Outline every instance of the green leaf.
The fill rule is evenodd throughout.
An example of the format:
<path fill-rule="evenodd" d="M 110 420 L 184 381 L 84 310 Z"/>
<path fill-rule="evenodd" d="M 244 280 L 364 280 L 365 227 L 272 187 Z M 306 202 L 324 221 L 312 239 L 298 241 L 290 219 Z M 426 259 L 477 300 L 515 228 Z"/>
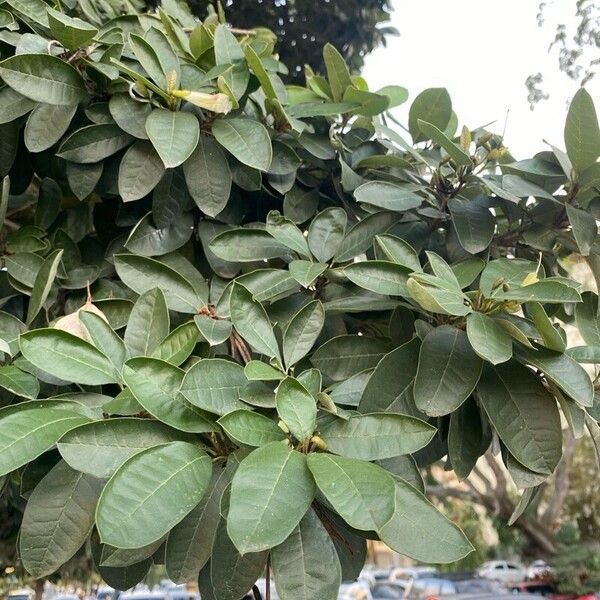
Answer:
<path fill-rule="evenodd" d="M 314 397 L 295 379 L 291 377 L 287 377 L 279 385 L 276 392 L 276 405 L 278 414 L 294 437 L 301 442 L 312 436 L 316 427 L 317 407 Z"/>
<path fill-rule="evenodd" d="M 226 158 L 219 145 L 211 138 L 205 135 L 200 135 L 198 144 L 190 157 L 185 161 L 183 168 L 188 189 L 198 208 L 209 216 L 214 217 L 220 213 L 226 206 L 230 196 L 232 181 L 231 171 Z"/>
<path fill-rule="evenodd" d="M 283 542 L 293 531 L 307 511 L 314 497 L 315 485 L 307 466 L 307 461 L 305 456 L 280 442 L 274 442 L 255 450 L 241 462 L 232 480 L 230 505 L 227 521 L 227 530 L 232 542 L 241 554 L 266 550 Z"/>
<path fill-rule="evenodd" d="M 322 425 L 320 429 L 320 437 L 326 442 L 328 451 L 347 457 L 361 459 L 369 461 L 390 458 L 415 452 L 426 446 L 434 437 L 436 429 L 423 421 L 406 415 L 381 413 L 351 416 L 348 420 L 336 419 Z"/>
<path fill-rule="evenodd" d="M 246 364 L 244 368 L 244 373 L 247 379 L 251 381 L 281 381 L 285 376 L 281 371 L 260 360 L 252 360 Z"/>
<path fill-rule="evenodd" d="M 467 478 L 475 465 L 483 450 L 483 432 L 480 412 L 477 404 L 473 398 L 470 398 L 451 414 L 448 435 L 448 452 L 452 467 L 457 476 L 462 480 Z"/>
<path fill-rule="evenodd" d="M 30 462 L 55 445 L 58 440 L 69 430 L 82 424 L 86 423 L 90 420 L 78 412 L 75 407 L 71 411 L 65 402 L 36 400 L 7 407 L 0 411 L 0 475 L 4 475 Z"/>
<path fill-rule="evenodd" d="M 345 262 L 353 259 L 357 256 L 366 251 L 371 245 L 375 236 L 388 230 L 391 226 L 397 222 L 397 215 L 391 212 L 379 212 L 367 216 L 362 220 L 355 224 L 346 234 L 335 255 L 335 262 Z"/>
<path fill-rule="evenodd" d="M 203 412 L 188 402 L 179 392 L 185 372 L 174 365 L 158 359 L 140 357 L 131 359 L 124 366 L 122 376 L 129 389 L 141 406 L 151 414 L 164 423 L 182 431 L 191 432 L 209 432 L 214 430 L 214 426 Z"/>
<path fill-rule="evenodd" d="M 534 350 L 522 347 L 515 350 L 515 356 L 521 363 L 532 365 L 543 373 L 570 397 L 583 407 L 593 407 L 594 397 L 593 385 L 590 378 L 585 369 L 581 366 L 568 355 L 541 348 Z"/>
<path fill-rule="evenodd" d="M 159 539 L 154 543 L 134 549 L 120 549 L 107 545 L 103 545 L 102 551 L 101 562 L 100 566 L 110 568 L 120 568 L 138 564 L 146 559 L 151 558 L 157 551 L 163 542 L 163 539 Z"/>
<path fill-rule="evenodd" d="M 441 130 L 433 124 L 425 121 L 421 119 L 417 119 L 417 125 L 421 132 L 425 137 L 425 139 L 430 139 L 436 144 L 445 150 L 457 166 L 472 166 L 472 161 L 470 156 L 457 145 Z"/>
<path fill-rule="evenodd" d="M 223 319 L 215 319 L 207 315 L 195 315 L 194 321 L 203 338 L 212 346 L 219 345 L 227 340 L 231 334 L 232 328 L 231 322 Z"/>
<path fill-rule="evenodd" d="M 39 393 L 39 384 L 38 380 L 35 376 L 25 372 L 18 368 L 12 365 L 4 365 L 0 367 L 0 387 L 18 396 L 29 399 L 36 399 Z"/>
<path fill-rule="evenodd" d="M 19 538 L 20 554 L 25 569 L 35 578 L 41 578 L 53 573 L 73 556 L 85 541 L 94 523 L 94 513 L 103 482 L 88 475 L 73 470 L 65 463 L 61 461 L 44 477 L 36 487 L 28 500 L 23 517 Z"/>
<path fill-rule="evenodd" d="M 58 442 L 58 448 L 63 458 L 71 468 L 99 479 L 107 479 L 128 459 L 145 449 L 181 439 L 182 433 L 154 420 L 137 418 L 114 418 L 84 424 L 68 431 Z"/>
<path fill-rule="evenodd" d="M 361 185 L 354 190 L 354 195 L 357 201 L 388 210 L 399 212 L 407 211 L 420 206 L 423 199 L 410 189 L 404 188 L 399 185 L 383 181 L 370 181 Z"/>
<path fill-rule="evenodd" d="M 176 583 L 184 583 L 193 579 L 197 578 L 199 572 L 208 561 L 211 555 L 215 538 L 220 520 L 221 499 L 226 487 L 230 481 L 229 471 L 215 466 L 212 475 L 208 490 L 198 505 L 179 523 L 172 529 L 168 536 L 166 546 L 165 563 L 168 576 Z"/>
<path fill-rule="evenodd" d="M 210 243 L 210 250 L 221 259 L 232 262 L 250 262 L 281 257 L 290 254 L 288 247 L 275 239 L 266 231 L 259 229 L 245 229 L 239 228 L 226 231 L 214 237 Z"/>
<path fill-rule="evenodd" d="M 465 316 L 472 312 L 472 308 L 467 298 L 460 290 L 458 286 L 454 289 L 450 286 L 446 287 L 440 279 L 426 275 L 414 274 L 407 280 L 407 286 L 410 296 L 423 308 L 428 311 L 435 313 L 458 316 Z"/>
<path fill-rule="evenodd" d="M 87 331 L 91 340 L 95 347 L 108 357 L 117 372 L 121 371 L 124 362 L 127 356 L 127 351 L 123 341 L 110 326 L 105 319 L 95 313 L 87 311 L 84 307 L 78 314 L 81 322 Z"/>
<path fill-rule="evenodd" d="M 272 420 L 258 413 L 247 410 L 235 410 L 225 415 L 218 420 L 218 424 L 222 427 L 226 434 L 235 442 L 244 445 L 255 447 L 263 446 L 272 442 L 277 442 L 286 439 L 286 435 L 280 427 Z"/>
<path fill-rule="evenodd" d="M 212 126 L 212 132 L 217 142 L 231 153 L 237 160 L 246 165 L 262 171 L 268 171 L 272 158 L 272 151 L 271 140 L 265 127 L 260 123 L 251 119 L 239 118 L 217 119 Z"/>
<path fill-rule="evenodd" d="M 444 131 L 450 121 L 452 113 L 452 105 L 450 97 L 445 88 L 429 88 L 420 93 L 415 99 L 412 104 L 409 111 L 409 130 L 415 143 L 430 139 L 421 130 L 419 126 L 419 120 L 423 120 L 430 124 L 434 125 L 438 130 Z"/>
<path fill-rule="evenodd" d="M 327 530 L 313 509 L 309 509 L 298 525 L 286 540 L 272 550 L 271 557 L 275 586 L 280 600 L 337 600 L 342 575 L 340 562 L 333 542 Z"/>
<path fill-rule="evenodd" d="M 391 519 L 378 531 L 381 539 L 391 548 L 397 552 L 419 561 L 439 563 L 452 563 L 471 553 L 474 549 L 460 529 L 445 517 L 428 501 L 424 495 L 410 485 L 400 480 L 395 480 L 395 503 L 394 513 Z"/>
<path fill-rule="evenodd" d="M 124 202 L 139 200 L 147 195 L 157 186 L 165 172 L 165 168 L 161 159 L 151 143 L 145 140 L 138 140 L 128 149 L 121 160 L 119 169 L 118 182 L 119 193 Z"/>
<path fill-rule="evenodd" d="M 0 76 L 9 86 L 27 98 L 39 102 L 55 105 L 76 105 L 87 98 L 87 92 L 83 78 L 74 67 L 59 58 L 46 54 L 18 54 L 0 62 Z"/>
<path fill-rule="evenodd" d="M 285 364 L 288 368 L 296 363 L 309 353 L 322 331 L 325 320 L 325 311 L 320 301 L 316 300 L 307 304 L 293 316 L 285 330 L 283 340 L 283 354 Z"/>
<path fill-rule="evenodd" d="M 270 322 L 264 307 L 256 300 L 248 289 L 238 283 L 234 283 L 231 294 L 230 305 L 232 323 L 237 331 L 252 347 L 256 352 L 281 361 L 279 347 Z"/>
<path fill-rule="evenodd" d="M 301 230 L 290 220 L 280 214 L 279 211 L 270 211 L 267 216 L 266 223 L 266 231 L 274 238 L 284 245 L 300 255 L 310 259 L 311 256 L 307 242 Z"/>
<path fill-rule="evenodd" d="M 347 214 L 343 209 L 335 207 L 324 209 L 314 217 L 309 226 L 307 239 L 309 247 L 312 253 L 319 261 L 324 263 L 330 260 L 338 250 L 345 233 L 347 221 Z"/>
<path fill-rule="evenodd" d="M 598 230 L 594 216 L 587 211 L 575 208 L 568 203 L 565 208 L 572 230 L 573 235 L 581 254 L 585 256 L 589 255 L 593 244 L 597 236 Z"/>
<path fill-rule="evenodd" d="M 463 403 L 473 391 L 481 373 L 483 362 L 474 352 L 465 333 L 459 329 L 446 325 L 442 325 L 431 330 L 424 339 L 420 349 L 419 362 L 414 388 L 414 396 L 417 407 L 430 416 L 439 416 L 451 413 Z"/>
<path fill-rule="evenodd" d="M 586 344 L 594 346 L 600 346 L 600 314 L 598 311 L 598 296 L 592 292 L 584 292 L 582 295 L 582 302 L 575 305 L 575 318 L 578 329 Z"/>
<path fill-rule="evenodd" d="M 36 106 L 35 102 L 25 97 L 5 84 L 0 90 L 0 124 L 7 124 L 32 111 Z"/>
<path fill-rule="evenodd" d="M 499 323 L 487 315 L 477 312 L 473 312 L 467 316 L 467 326 L 466 330 L 469 342 L 476 353 L 482 358 L 493 364 L 498 364 L 508 361 L 512 356 L 512 339 Z"/>
<path fill-rule="evenodd" d="M 342 56 L 334 46 L 328 43 L 323 47 L 323 59 L 327 73 L 327 77 L 332 93 L 332 99 L 336 102 L 340 102 L 343 98 L 346 88 L 352 85 L 352 82 L 348 68 Z"/>
<path fill-rule="evenodd" d="M 380 294 L 395 296 L 406 296 L 408 292 L 406 286 L 411 270 L 408 268 L 393 262 L 383 261 L 378 260 L 372 261 L 371 260 L 352 263 L 343 270 L 348 279 L 360 287 L 374 292 Z"/>
<path fill-rule="evenodd" d="M 574 96 L 569 109 L 565 125 L 564 136 L 567 153 L 570 160 L 577 173 L 580 173 L 594 163 L 600 154 L 600 130 L 594 104 L 590 95 L 584 88 L 580 88 Z"/>
<path fill-rule="evenodd" d="M 61 144 L 57 156 L 76 163 L 83 164 L 96 163 L 114 154 L 129 144 L 133 138 L 114 124 L 99 124 L 97 125 L 89 125 L 77 130 L 71 134 Z"/>
<path fill-rule="evenodd" d="M 38 153 L 48 149 L 61 139 L 67 130 L 76 111 L 76 105 L 66 106 L 47 104 L 38 104 L 30 114 L 25 127 L 24 136 L 24 140 L 28 150 L 31 152 Z M 27 101 L 23 99 L 25 106 Z"/>
<path fill-rule="evenodd" d="M 43 27 L 48 27 L 48 19 L 47 15 L 48 5 L 41 0 L 9 0 L 5 3 L 20 15 L 25 17 L 31 20 L 35 23 L 39 23 Z"/>
<path fill-rule="evenodd" d="M 246 406 L 239 400 L 241 388 L 245 386 L 247 382 L 243 367 L 229 360 L 214 358 L 216 359 L 204 359 L 197 362 L 187 371 L 181 385 L 180 391 L 191 404 L 209 412 L 219 415 L 223 415 Z"/>
<path fill-rule="evenodd" d="M 486 201 L 475 199 L 468 200 L 461 198 L 453 197 L 448 203 L 448 207 L 450 211 L 455 230 L 461 245 L 466 251 L 472 254 L 476 254 L 485 250 L 489 245 L 493 237 L 495 229 L 495 219 L 488 207 Z"/>
<path fill-rule="evenodd" d="M 74 50 L 86 45 L 96 36 L 98 30 L 87 22 L 77 18 L 70 17 L 49 7 L 47 10 L 49 26 L 53 37 L 65 48 L 69 50 Z"/>
<path fill-rule="evenodd" d="M 111 362 L 105 355 L 90 344 L 72 334 L 55 329 L 38 329 L 22 334 L 20 338 L 20 346 L 23 356 L 36 367 L 49 374 L 66 381 L 86 385 L 99 385 L 118 382 L 118 374 Z"/>
<path fill-rule="evenodd" d="M 190 321 L 181 325 L 172 331 L 161 343 L 152 354 L 152 356 L 173 364 L 177 366 L 186 361 L 194 350 L 199 337 L 198 329 L 194 323 Z"/>
<path fill-rule="evenodd" d="M 148 76 L 157 86 L 163 90 L 167 90 L 167 78 L 162 66 L 156 49 L 146 40 L 142 37 L 134 33 L 130 33 L 129 38 L 129 43 L 136 58 Z"/>
<path fill-rule="evenodd" d="M 206 600 L 236 600 L 247 592 L 264 572 L 268 556 L 268 551 L 259 552 L 239 553 L 227 533 L 225 520 L 221 520 L 215 540 L 210 562 L 200 573 L 199 586 L 202 597 Z"/>
<path fill-rule="evenodd" d="M 490 368 L 485 368 L 477 387 L 480 401 L 492 425 L 511 454 L 522 464 L 529 469 L 539 473 L 549 474 L 553 472 L 562 455 L 562 435 L 560 417 L 555 400 L 547 392 L 536 375 L 526 368 L 513 362 Z"/>
<path fill-rule="evenodd" d="M 287 265 L 291 276 L 301 285 L 306 288 L 312 285 L 319 276 L 324 273 L 327 268 L 327 265 L 323 263 L 314 263 L 304 260 L 295 260 Z"/>
<path fill-rule="evenodd" d="M 359 403 L 359 411 L 364 414 L 374 412 L 393 412 L 418 416 L 418 412 L 414 404 L 413 391 L 413 385 L 417 370 L 419 355 L 420 342 L 417 337 L 409 341 L 387 354 L 380 360 L 367 383 Z"/>
<path fill-rule="evenodd" d="M 124 131 L 133 136 L 140 139 L 148 139 L 145 127 L 146 119 L 152 111 L 152 107 L 149 103 L 134 100 L 129 94 L 113 94 L 109 101 L 109 108 L 110 114 L 119 127 Z"/>
<path fill-rule="evenodd" d="M 564 352 L 566 348 L 566 342 L 563 338 L 559 330 L 555 328 L 552 322 L 546 313 L 542 305 L 534 302 L 527 303 L 527 316 L 531 318 L 542 337 L 543 342 L 546 347 L 557 352 Z"/>
<path fill-rule="evenodd" d="M 207 489 L 211 477 L 212 465 L 209 456 L 195 445 L 185 442 L 173 442 L 142 451 L 125 462 L 114 474 L 103 489 L 96 511 L 96 523 L 102 541 L 118 548 L 135 548 L 150 544 L 162 537 L 186 516 L 199 503 Z"/>
<path fill-rule="evenodd" d="M 151 258 L 128 254 L 118 254 L 113 257 L 118 275 L 125 284 L 138 294 L 142 294 L 157 287 L 163 292 L 168 307 L 173 310 L 185 313 L 195 314 L 199 306 L 206 303 L 204 298 L 199 297 L 193 286 L 181 273 L 167 265 Z"/>
<path fill-rule="evenodd" d="M 389 349 L 388 344 L 382 340 L 365 336 L 353 335 L 342 335 L 330 339 L 321 346 L 313 353 L 311 361 L 316 368 L 335 381 L 341 381 L 355 374 L 375 366 Z"/>
<path fill-rule="evenodd" d="M 146 576 L 152 564 L 152 559 L 148 558 L 137 563 L 123 567 L 106 567 L 102 565 L 102 559 L 108 549 L 119 552 L 125 552 L 100 544 L 97 532 L 94 528 L 91 538 L 91 550 L 95 566 L 105 583 L 115 589 L 122 590 L 126 590 L 132 588 L 142 581 Z"/>
<path fill-rule="evenodd" d="M 319 453 L 310 453 L 307 458 L 307 463 L 319 489 L 334 509 L 351 527 L 364 531 L 379 531 L 394 515 L 394 480 L 388 472 L 376 465 L 365 461 Z"/>
<path fill-rule="evenodd" d="M 69 185 L 74 195 L 80 200 L 84 200 L 94 191 L 100 179 L 103 172 L 104 164 L 100 162 L 89 164 L 67 163 L 66 172 Z"/>
<path fill-rule="evenodd" d="M 36 276 L 28 307 L 26 323 L 31 324 L 42 308 L 47 299 L 55 279 L 60 262 L 63 254 L 63 250 L 55 250 L 45 259 Z"/>
<path fill-rule="evenodd" d="M 390 261 L 405 267 L 412 272 L 420 272 L 422 269 L 417 253 L 409 243 L 398 237 L 387 234 L 375 236 L 374 244 L 377 258 L 383 260 Z"/>
<path fill-rule="evenodd" d="M 146 132 L 166 168 L 173 168 L 184 163 L 193 153 L 199 142 L 199 123 L 197 117 L 192 113 L 162 109 L 154 109 L 146 121 Z"/>
<path fill-rule="evenodd" d="M 167 305 L 162 291 L 158 288 L 152 288 L 141 295 L 137 300 L 131 312 L 124 335 L 124 341 L 131 356 L 149 356 L 154 352 L 162 341 L 169 333 L 170 326 Z"/>

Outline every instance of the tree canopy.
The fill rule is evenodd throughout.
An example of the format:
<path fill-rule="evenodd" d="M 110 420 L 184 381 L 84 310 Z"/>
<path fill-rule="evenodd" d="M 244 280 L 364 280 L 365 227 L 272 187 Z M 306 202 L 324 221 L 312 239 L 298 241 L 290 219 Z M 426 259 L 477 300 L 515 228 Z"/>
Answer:
<path fill-rule="evenodd" d="M 429 88 L 412 99 L 406 133 L 392 127 L 386 110 L 407 100 L 407 90 L 394 86 L 371 92 L 331 44 L 323 48 L 324 71 L 307 75 L 306 85 L 283 85 L 272 32 L 229 29 L 215 13 L 199 23 L 181 2 L 166 0 L 156 12 L 119 14 L 106 4 L 69 0 L 61 11 L 38 0 L 7 0 L 1 12 L 0 111 L 0 218 L 4 269 L 0 273 L 0 389 L 0 470 L 4 495 L 26 500 L 18 541 L 22 565 L 37 579 L 56 571 L 88 542 L 101 577 L 116 588 L 127 589 L 143 578 L 153 563 L 165 563 L 168 575 L 177 582 L 198 578 L 203 600 L 239 600 L 268 566 L 280 596 L 336 599 L 341 579 L 355 579 L 363 565 L 367 539 L 379 539 L 398 552 L 425 562 L 454 562 L 473 550 L 465 535 L 428 500 L 420 469 L 443 458 L 462 480 L 489 448 L 502 460 L 523 496 L 511 519 L 516 519 L 561 460 L 563 417 L 578 438 L 588 431 L 600 445 L 593 383 L 580 363 L 600 363 L 598 297 L 569 276 L 568 262 L 581 255 L 600 281 L 596 220 L 599 192 L 600 133 L 592 99 L 581 89 L 566 117 L 565 145 L 517 162 L 498 136 L 478 126 L 460 128 L 446 89 Z M 575 323 L 587 345 L 568 348 L 564 327 Z"/>
<path fill-rule="evenodd" d="M 354 73 L 360 71 L 364 57 L 376 47 L 385 44 L 385 35 L 396 35 L 396 30 L 387 23 L 391 7 L 389 0 L 266 0 L 232 0 L 224 4 L 226 17 L 237 27 L 244 28 L 265 27 L 273 31 L 279 40 L 277 51 L 282 61 L 290 71 L 286 75 L 287 80 L 303 81 L 304 66 L 308 65 L 315 71 L 323 70 L 322 47 L 329 42 L 338 49 Z M 199 18 L 204 18 L 207 12 L 215 3 L 210 0 L 190 0 L 189 5 Z"/>

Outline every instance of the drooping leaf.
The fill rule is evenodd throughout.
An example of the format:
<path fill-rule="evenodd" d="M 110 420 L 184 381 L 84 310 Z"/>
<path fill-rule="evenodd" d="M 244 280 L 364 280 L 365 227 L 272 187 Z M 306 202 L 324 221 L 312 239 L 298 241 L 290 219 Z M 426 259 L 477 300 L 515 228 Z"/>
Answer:
<path fill-rule="evenodd" d="M 155 109 L 147 118 L 145 127 L 148 136 L 166 168 L 173 168 L 182 164 L 190 157 L 198 144 L 199 138 L 199 123 L 197 117 L 191 113 L 180 111 L 171 111 L 164 109 Z"/>
<path fill-rule="evenodd" d="M 512 455 L 526 467 L 536 472 L 547 474 L 552 473 L 561 456 L 562 438 L 560 419 L 556 402 L 548 393 L 534 374 L 526 368 L 512 362 L 490 368 L 486 368 L 476 389 L 482 405 L 491 423 Z"/>
<path fill-rule="evenodd" d="M 102 541 L 118 548 L 135 548 L 149 544 L 161 538 L 186 516 L 200 502 L 209 484 L 212 469 L 211 460 L 205 452 L 193 444 L 177 441 L 145 450 L 128 459 L 114 474 L 104 488 L 98 502 L 96 521 L 99 533 Z"/>
<path fill-rule="evenodd" d="M 241 462 L 232 480 L 230 505 L 227 521 L 227 531 L 234 545 L 241 554 L 266 550 L 283 542 L 292 532 L 307 511 L 314 497 L 315 485 L 307 466 L 307 457 L 279 442 L 273 442 L 255 450 Z"/>
<path fill-rule="evenodd" d="M 87 93 L 84 80 L 74 67 L 61 59 L 47 54 L 19 54 L 0 61 L 0 74 L 5 82 L 12 88 L 27 98 L 37 102 L 55 105 L 77 105 L 87 97 Z"/>
<path fill-rule="evenodd" d="M 329 451 L 346 457 L 361 459 L 369 461 L 390 458 L 415 452 L 426 446 L 431 440 L 435 434 L 435 428 L 421 420 L 406 415 L 381 413 L 352 416 L 348 420 L 338 419 L 323 425 L 320 430 L 320 436 L 325 442 Z"/>
<path fill-rule="evenodd" d="M 213 123 L 212 132 L 217 142 L 232 154 L 238 160 L 244 164 L 262 171 L 268 171 L 272 158 L 272 150 L 271 141 L 267 131 L 261 123 L 250 119 L 234 118 L 218 119 Z"/>
<path fill-rule="evenodd" d="M 271 555 L 275 587 L 281 600 L 311 600 L 315 598 L 322 600 L 337 600 L 342 575 L 340 562 L 333 542 L 314 510 L 309 509 L 296 528 L 284 542 L 273 549 Z"/>
<path fill-rule="evenodd" d="M 62 460 L 40 481 L 29 498 L 23 517 L 20 535 L 20 554 L 25 568 L 33 577 L 40 578 L 51 574 L 72 557 L 85 541 L 94 523 L 94 513 L 103 482 L 95 478 L 72 469 Z"/>
<path fill-rule="evenodd" d="M 297 440 L 303 441 L 312 436 L 316 426 L 317 408 L 316 402 L 313 396 L 294 378 L 288 377 L 279 384 L 276 394 L 276 405 L 279 416 Z"/>
<path fill-rule="evenodd" d="M 32 461 L 53 446 L 69 430 L 88 422 L 89 418 L 84 416 L 74 407 L 70 410 L 68 403 L 51 401 L 33 401 L 3 408 L 0 412 L 0 475 L 4 475 Z"/>
<path fill-rule="evenodd" d="M 293 365 L 303 358 L 312 348 L 322 330 L 325 320 L 325 312 L 321 303 L 317 300 L 307 304 L 299 311 L 294 316 L 290 321 L 284 333 L 283 342 L 283 355 L 285 364 L 289 367 Z"/>
<path fill-rule="evenodd" d="M 414 386 L 414 396 L 417 407 L 428 415 L 437 416 L 448 414 L 460 406 L 473 391 L 481 373 L 483 362 L 474 352 L 465 333 L 455 328 L 445 325 L 433 329 L 424 339 L 420 349 L 418 368 Z"/>

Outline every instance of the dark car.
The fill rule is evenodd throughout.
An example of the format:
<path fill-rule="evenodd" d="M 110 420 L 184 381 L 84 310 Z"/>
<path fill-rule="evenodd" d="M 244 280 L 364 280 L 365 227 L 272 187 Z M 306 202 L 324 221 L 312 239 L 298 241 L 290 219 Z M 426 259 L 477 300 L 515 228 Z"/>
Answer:
<path fill-rule="evenodd" d="M 382 599 L 383 600 L 399 600 L 403 599 L 406 590 L 407 582 L 393 582 L 390 581 L 386 582 L 377 582 L 371 589 L 372 595 L 374 600 Z"/>
<path fill-rule="evenodd" d="M 456 580 L 452 578 L 434 577 L 424 577 L 412 580 L 407 587 L 406 596 L 409 600 L 425 600 L 431 598 L 437 598 L 441 596 L 447 596 L 459 594 L 477 594 L 481 595 L 492 594 L 502 595 L 508 592 L 502 585 L 495 581 L 483 579 L 474 579 Z"/>

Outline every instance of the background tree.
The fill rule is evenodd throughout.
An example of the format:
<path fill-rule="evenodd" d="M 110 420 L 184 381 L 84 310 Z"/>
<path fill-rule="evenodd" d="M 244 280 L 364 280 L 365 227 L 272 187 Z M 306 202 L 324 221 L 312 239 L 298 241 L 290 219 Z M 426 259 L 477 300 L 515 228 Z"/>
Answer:
<path fill-rule="evenodd" d="M 363 64 L 364 56 L 380 45 L 385 45 L 385 36 L 398 34 L 394 27 L 381 25 L 389 20 L 391 5 L 389 0 L 232 0 L 223 3 L 228 20 L 239 28 L 267 27 L 275 33 L 279 41 L 277 51 L 281 60 L 290 69 L 287 79 L 302 82 L 304 65 L 309 65 L 314 71 L 323 72 L 322 46 L 330 42 L 341 52 L 352 72 L 359 72 Z M 206 15 L 208 7 L 216 4 L 211 0 L 187 0 L 195 14 L 202 18 Z"/>
<path fill-rule="evenodd" d="M 600 7 L 595 0 L 571 0 L 575 17 L 575 26 L 560 23 L 555 26 L 554 37 L 549 46 L 549 52 L 557 53 L 557 60 L 560 71 L 573 80 L 580 82 L 582 86 L 595 75 L 600 64 Z M 539 72 L 529 76 L 526 81 L 529 102 L 532 109 L 539 102 L 549 97 L 543 88 L 543 74 Z M 546 27 L 545 13 L 549 2 L 540 2 L 538 17 L 538 27 Z"/>

